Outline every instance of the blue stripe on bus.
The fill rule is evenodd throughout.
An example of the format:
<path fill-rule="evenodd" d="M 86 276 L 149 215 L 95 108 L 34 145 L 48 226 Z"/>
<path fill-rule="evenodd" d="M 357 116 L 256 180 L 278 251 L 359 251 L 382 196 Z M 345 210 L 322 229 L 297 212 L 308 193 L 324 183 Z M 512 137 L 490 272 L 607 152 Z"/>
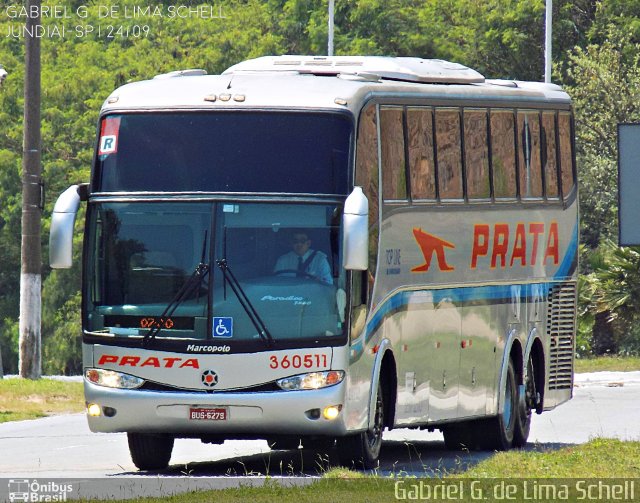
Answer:
<path fill-rule="evenodd" d="M 567 251 L 559 268 L 554 277 L 554 281 L 559 281 L 571 276 L 577 265 L 578 244 L 579 236 L 579 229 L 577 223 L 573 231 L 571 239 L 569 243 Z"/>
<path fill-rule="evenodd" d="M 386 317 L 398 311 L 405 310 L 410 306 L 417 306 L 421 304 L 437 304 L 446 299 L 453 303 L 463 303 L 471 301 L 503 300 L 509 303 L 514 297 L 526 301 L 534 286 L 538 286 L 545 300 L 553 283 L 568 279 L 574 271 L 577 263 L 578 241 L 578 226 L 575 225 L 565 256 L 556 273 L 551 281 L 533 284 L 494 285 L 488 286 L 447 288 L 441 289 L 418 290 L 398 292 L 385 301 L 370 320 L 366 329 L 365 344 L 367 343 Z"/>

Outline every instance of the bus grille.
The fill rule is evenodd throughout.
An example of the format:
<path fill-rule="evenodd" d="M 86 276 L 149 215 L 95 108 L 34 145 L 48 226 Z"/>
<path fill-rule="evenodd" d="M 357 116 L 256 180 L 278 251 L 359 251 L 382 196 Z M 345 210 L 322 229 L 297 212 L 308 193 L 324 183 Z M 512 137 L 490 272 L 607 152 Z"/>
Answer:
<path fill-rule="evenodd" d="M 572 388 L 573 365 L 575 340 L 576 316 L 576 286 L 573 282 L 555 286 L 549 291 L 547 325 L 547 336 L 550 341 L 550 355 L 549 390 L 568 389 Z"/>

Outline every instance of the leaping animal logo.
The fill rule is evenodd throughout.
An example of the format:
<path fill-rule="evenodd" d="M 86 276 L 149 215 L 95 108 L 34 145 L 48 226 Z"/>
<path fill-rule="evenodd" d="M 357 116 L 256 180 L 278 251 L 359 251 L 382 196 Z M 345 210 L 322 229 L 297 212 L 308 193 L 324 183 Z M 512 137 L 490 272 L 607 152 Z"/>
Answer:
<path fill-rule="evenodd" d="M 425 272 L 429 271 L 433 254 L 435 253 L 440 271 L 452 271 L 456 268 L 449 265 L 446 260 L 445 253 L 445 247 L 455 249 L 455 245 L 447 241 L 426 232 L 419 228 L 414 228 L 413 233 L 425 259 L 425 263 L 412 269 L 411 272 Z"/>

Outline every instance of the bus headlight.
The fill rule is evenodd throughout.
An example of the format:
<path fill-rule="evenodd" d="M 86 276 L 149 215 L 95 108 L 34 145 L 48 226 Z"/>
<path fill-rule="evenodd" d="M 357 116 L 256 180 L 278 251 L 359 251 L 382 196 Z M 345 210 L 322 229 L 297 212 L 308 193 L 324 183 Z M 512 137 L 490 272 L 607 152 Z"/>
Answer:
<path fill-rule="evenodd" d="M 313 372 L 289 377 L 277 380 L 277 384 L 284 390 L 305 390 L 318 389 L 334 385 L 340 383 L 344 379 L 345 373 L 344 371 L 325 371 L 323 372 Z"/>
<path fill-rule="evenodd" d="M 109 370 L 101 369 L 95 369 L 91 368 L 85 370 L 85 379 L 90 382 L 98 385 L 112 388 L 129 389 L 139 388 L 145 381 L 143 379 L 127 374 Z"/>

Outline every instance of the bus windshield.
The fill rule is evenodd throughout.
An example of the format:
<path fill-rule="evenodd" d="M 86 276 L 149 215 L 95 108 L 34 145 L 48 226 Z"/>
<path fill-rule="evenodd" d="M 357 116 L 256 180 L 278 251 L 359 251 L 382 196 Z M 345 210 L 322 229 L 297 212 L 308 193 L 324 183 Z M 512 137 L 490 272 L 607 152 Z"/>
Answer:
<path fill-rule="evenodd" d="M 145 113 L 109 115 L 102 119 L 98 152 L 92 187 L 93 192 L 143 191 L 149 192 L 233 192 L 347 194 L 349 149 L 352 126 L 347 115 L 334 113 L 238 112 L 220 112 L 210 113 Z"/>
<path fill-rule="evenodd" d="M 243 341 L 260 341 L 261 335 L 250 311 L 254 310 L 274 340 L 313 339 L 342 335 L 345 314 L 344 271 L 341 265 L 340 236 L 341 206 L 334 204 L 311 204 L 166 202 L 124 202 L 93 204 L 90 208 L 87 273 L 85 277 L 85 326 L 90 334 L 126 337 L 144 337 L 154 328 L 156 338 Z M 234 281 L 215 264 L 224 262 Z"/>

